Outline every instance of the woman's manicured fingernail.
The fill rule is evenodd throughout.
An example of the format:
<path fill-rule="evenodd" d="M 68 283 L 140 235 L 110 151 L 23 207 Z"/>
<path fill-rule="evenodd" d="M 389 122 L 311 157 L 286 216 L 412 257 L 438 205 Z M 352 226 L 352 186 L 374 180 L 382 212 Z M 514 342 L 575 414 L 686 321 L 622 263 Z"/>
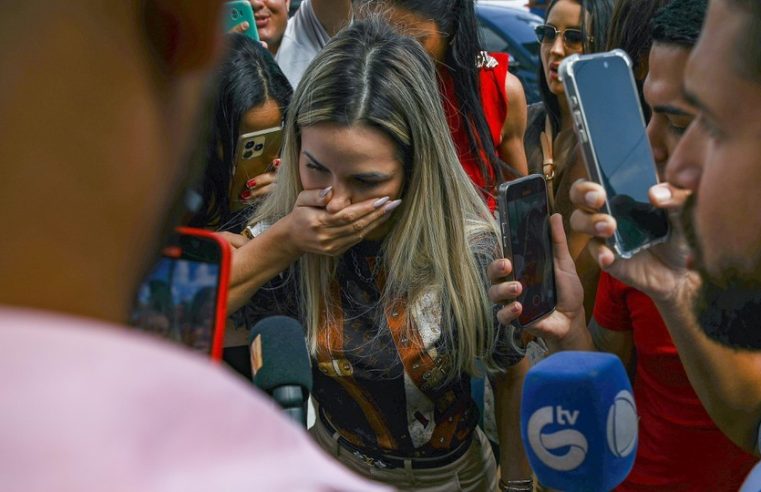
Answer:
<path fill-rule="evenodd" d="M 668 201 L 672 198 L 672 193 L 668 186 L 669 185 L 661 184 L 653 187 L 651 190 L 652 195 L 657 202 L 662 203 Z"/>
<path fill-rule="evenodd" d="M 514 313 L 519 313 L 521 309 L 521 304 L 517 302 L 514 302 L 512 307 L 511 310 Z"/>
<path fill-rule="evenodd" d="M 328 187 L 324 189 L 320 192 L 319 196 L 321 199 L 326 197 L 332 190 L 333 188 L 332 186 L 328 186 Z"/>
<path fill-rule="evenodd" d="M 251 193 L 250 191 L 246 190 L 240 194 L 240 199 L 242 200 L 246 200 L 250 199 L 252 194 Z"/>
<path fill-rule="evenodd" d="M 596 191 L 591 191 L 586 193 L 584 197 L 587 204 L 589 206 L 596 207 L 600 197 L 600 193 Z"/>
<path fill-rule="evenodd" d="M 249 27 L 249 23 L 246 21 L 245 21 L 241 23 L 241 29 L 243 30 L 247 30 Z"/>
<path fill-rule="evenodd" d="M 608 226 L 606 222 L 604 221 L 600 221 L 596 223 L 595 222 L 594 228 L 596 232 L 600 234 L 605 233 L 608 231 Z"/>
<path fill-rule="evenodd" d="M 246 187 L 248 188 L 252 188 L 256 186 L 256 181 L 255 179 L 251 179 L 246 182 Z"/>
<path fill-rule="evenodd" d="M 373 207 L 377 209 L 378 208 L 379 208 L 385 204 L 390 200 L 390 197 L 386 196 L 377 200 L 373 203 Z"/>
<path fill-rule="evenodd" d="M 277 168 L 279 167 L 281 163 L 281 159 L 278 158 L 273 161 L 273 165 L 276 169 Z"/>
<path fill-rule="evenodd" d="M 519 294 L 519 293 L 521 289 L 521 284 L 517 282 L 513 282 L 515 283 L 512 283 L 509 289 L 512 294 Z"/>
<path fill-rule="evenodd" d="M 402 201 L 399 199 L 397 199 L 385 205 L 384 212 L 384 213 L 389 214 L 394 210 L 400 205 Z"/>

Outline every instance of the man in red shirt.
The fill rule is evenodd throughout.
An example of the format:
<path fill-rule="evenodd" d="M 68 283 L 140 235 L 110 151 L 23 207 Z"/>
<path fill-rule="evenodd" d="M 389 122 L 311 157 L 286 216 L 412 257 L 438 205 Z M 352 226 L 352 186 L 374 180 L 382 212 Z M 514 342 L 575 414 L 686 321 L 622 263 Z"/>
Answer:
<path fill-rule="evenodd" d="M 640 417 L 640 435 L 636 461 L 633 470 L 618 490 L 627 491 L 641 490 L 736 491 L 755 462 L 754 457 L 743 451 L 722 434 L 705 410 L 688 379 L 668 330 L 652 299 L 603 271 L 601 276 L 589 331 L 597 349 L 616 353 L 633 371 L 634 394 Z M 660 10 L 653 20 L 653 45 L 649 59 L 649 73 L 644 86 L 644 98 L 653 111 L 648 127 L 648 134 L 660 174 L 682 135 L 694 117 L 694 110 L 684 98 L 682 91 L 686 62 L 697 40 L 707 8 L 707 0 L 676 0 Z"/>
<path fill-rule="evenodd" d="M 633 374 L 633 383 L 640 421 L 639 447 L 633 470 L 618 490 L 711 491 L 736 491 L 755 461 L 754 457 L 743 451 L 722 434 L 704 408 L 690 383 L 668 330 L 653 300 L 645 294 L 603 272 L 599 283 L 593 317 L 585 331 L 583 324 L 565 324 L 561 330 L 557 324 L 541 323 L 534 328 L 555 350 L 578 349 L 607 351 L 618 355 Z M 699 35 L 707 5 L 707 0 L 674 0 L 656 14 L 653 23 L 653 45 L 649 58 L 649 73 L 644 86 L 644 96 L 653 113 L 648 126 L 648 134 L 658 169 L 662 173 L 681 136 L 694 117 L 694 109 L 684 98 L 682 90 L 686 63 Z"/>

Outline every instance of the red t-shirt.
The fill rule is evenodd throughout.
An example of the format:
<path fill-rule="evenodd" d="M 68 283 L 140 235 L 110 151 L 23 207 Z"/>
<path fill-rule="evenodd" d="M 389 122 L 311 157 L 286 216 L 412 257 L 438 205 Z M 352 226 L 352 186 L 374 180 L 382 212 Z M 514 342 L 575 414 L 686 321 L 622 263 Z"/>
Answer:
<path fill-rule="evenodd" d="M 449 128 L 462 166 L 484 198 L 492 213 L 496 209 L 495 186 L 496 182 L 493 169 L 488 167 L 488 181 L 483 174 L 477 157 L 471 152 L 468 137 L 467 127 L 459 107 L 459 101 L 455 92 L 453 79 L 448 69 L 440 68 L 438 72 L 439 89 L 444 110 Z M 501 131 L 507 115 L 507 97 L 505 88 L 509 59 L 506 53 L 488 53 L 498 64 L 492 67 L 483 67 L 479 68 L 481 104 L 490 133 L 491 139 L 490 143 L 496 151 L 501 141 Z M 487 162 L 486 153 L 482 151 L 482 158 Z"/>
<path fill-rule="evenodd" d="M 658 490 L 671 491 L 737 491 L 755 462 L 755 458 L 735 445 L 719 431 L 700 402 L 689 381 L 669 333 L 653 302 L 648 296 L 602 272 L 599 283 L 593 317 L 602 327 L 614 331 L 631 331 L 636 352 L 636 371 L 633 385 L 636 404 L 640 418 L 639 445 L 633 470 L 623 484 L 616 489 L 620 491 Z"/>

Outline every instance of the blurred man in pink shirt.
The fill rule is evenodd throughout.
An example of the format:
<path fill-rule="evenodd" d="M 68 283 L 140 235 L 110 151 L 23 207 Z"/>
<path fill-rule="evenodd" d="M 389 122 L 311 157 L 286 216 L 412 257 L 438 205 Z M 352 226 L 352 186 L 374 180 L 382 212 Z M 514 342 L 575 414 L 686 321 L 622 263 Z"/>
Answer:
<path fill-rule="evenodd" d="M 228 373 L 194 354 L 124 329 L 137 285 L 154 260 L 163 235 L 174 225 L 187 181 L 197 170 L 190 167 L 187 150 L 195 137 L 207 75 L 220 50 L 218 12 L 222 2 L 126 1 L 73 0 L 65 3 L 31 0 L 17 3 L 0 17 L 0 119 L 3 123 L 3 143 L 0 147 L 0 202 L 3 230 L 0 248 L 0 472 L 4 491 L 139 490 L 143 491 L 274 490 L 337 491 L 381 490 L 355 477 L 319 453 L 306 434 L 280 416 L 273 404 Z"/>

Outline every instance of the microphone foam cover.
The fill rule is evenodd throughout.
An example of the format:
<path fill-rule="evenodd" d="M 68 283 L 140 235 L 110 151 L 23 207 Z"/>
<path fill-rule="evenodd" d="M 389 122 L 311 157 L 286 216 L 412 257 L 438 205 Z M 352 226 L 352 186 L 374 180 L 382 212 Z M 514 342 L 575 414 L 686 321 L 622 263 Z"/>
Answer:
<path fill-rule="evenodd" d="M 739 492 L 758 492 L 761 488 L 761 462 L 752 469 L 750 473 L 746 478 Z"/>
<path fill-rule="evenodd" d="M 625 479 L 634 464 L 638 437 L 638 419 L 630 382 L 619 357 L 605 353 L 568 351 L 557 353 L 545 359 L 529 370 L 524 383 L 521 410 L 521 434 L 529 460 L 540 482 L 545 486 L 566 491 L 605 492 L 612 490 Z"/>
<path fill-rule="evenodd" d="M 260 344 L 260 349 L 254 349 L 256 359 L 258 351 L 261 361 L 261 366 L 256 372 L 254 379 L 255 385 L 266 392 L 270 392 L 277 387 L 291 385 L 299 385 L 311 393 L 312 387 L 312 376 L 310 364 L 310 358 L 306 346 L 305 333 L 299 322 L 292 318 L 283 316 L 272 316 L 259 321 L 253 328 L 249 336 L 249 346 L 259 339 L 255 344 Z"/>

